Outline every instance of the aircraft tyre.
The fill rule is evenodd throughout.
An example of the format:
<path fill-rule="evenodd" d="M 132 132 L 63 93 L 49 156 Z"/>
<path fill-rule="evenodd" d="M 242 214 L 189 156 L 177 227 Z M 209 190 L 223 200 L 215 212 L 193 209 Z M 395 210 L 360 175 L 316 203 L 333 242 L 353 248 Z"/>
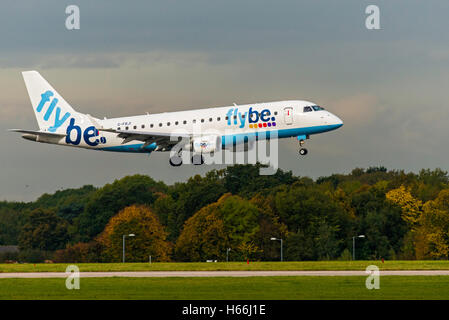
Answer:
<path fill-rule="evenodd" d="M 179 156 L 174 156 L 169 158 L 169 162 L 171 166 L 177 167 L 181 165 L 182 165 L 183 161 L 182 163 L 182 158 Z"/>
<path fill-rule="evenodd" d="M 192 163 L 195 165 L 200 165 L 204 164 L 204 159 L 202 155 L 200 154 L 194 154 L 192 157 Z"/>

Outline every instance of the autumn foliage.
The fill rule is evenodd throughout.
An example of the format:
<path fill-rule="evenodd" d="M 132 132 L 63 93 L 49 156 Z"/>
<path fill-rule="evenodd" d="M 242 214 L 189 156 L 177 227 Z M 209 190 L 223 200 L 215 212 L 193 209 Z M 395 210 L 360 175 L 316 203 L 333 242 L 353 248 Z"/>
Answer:
<path fill-rule="evenodd" d="M 153 261 L 170 261 L 171 244 L 166 241 L 167 233 L 156 216 L 149 207 L 142 205 L 132 205 L 120 211 L 116 216 L 112 217 L 104 230 L 96 240 L 105 248 L 103 252 L 103 259 L 109 261 L 114 261 L 119 262 L 122 258 L 122 243 L 123 235 L 135 234 L 135 237 L 130 237 L 126 239 L 126 261 L 133 262 L 141 262 L 148 261 L 150 255 Z"/>
<path fill-rule="evenodd" d="M 218 201 L 207 206 L 201 209 L 194 215 L 186 221 L 183 230 L 176 243 L 176 256 L 179 260 L 190 261 L 219 260 L 223 261 L 226 257 L 226 252 L 227 248 L 232 248 L 232 257 L 237 260 L 254 259 L 259 258 L 262 252 L 261 248 L 265 239 L 274 235 L 280 236 L 284 236 L 286 232 L 286 228 L 282 228 L 280 224 L 266 211 L 258 207 L 253 203 L 238 196 L 234 196 L 228 193 L 222 196 Z M 270 233 L 261 237 L 260 234 L 265 231 L 264 226 L 265 222 L 271 223 L 274 228 L 270 228 Z"/>
<path fill-rule="evenodd" d="M 386 194 L 387 199 L 401 206 L 403 214 L 402 217 L 411 227 L 410 231 L 415 251 L 415 259 L 438 258 L 443 258 L 447 259 L 449 256 L 449 189 L 442 190 L 434 200 L 430 200 L 424 203 L 413 197 L 409 191 L 402 185 L 399 188 L 392 190 Z"/>
<path fill-rule="evenodd" d="M 102 187 L 86 186 L 76 189 L 59 190 L 53 194 L 45 194 L 35 201 L 26 203 L 0 201 L 0 245 L 19 245 L 21 251 L 18 260 L 23 261 L 41 261 L 51 256 L 57 262 L 117 262 L 122 260 L 122 235 L 133 233 L 136 237 L 126 237 L 126 261 L 148 261 L 150 255 L 153 261 L 188 261 L 225 260 L 228 252 L 230 261 L 262 260 L 271 261 L 280 260 L 280 242 L 270 238 L 283 239 L 283 259 L 292 261 L 313 260 L 352 259 L 352 238 L 356 235 L 366 235 L 356 241 L 356 259 L 449 259 L 449 174 L 441 169 L 424 169 L 417 173 L 408 173 L 398 170 L 389 171 L 383 167 L 357 168 L 346 174 L 335 174 L 315 179 L 296 176 L 279 168 L 275 174 L 266 176 L 258 174 L 261 164 L 229 166 L 221 170 L 211 170 L 203 176 L 196 175 L 183 182 L 167 185 L 144 175 L 129 176 Z M 8 258 L 0 255 L 0 262 Z"/>

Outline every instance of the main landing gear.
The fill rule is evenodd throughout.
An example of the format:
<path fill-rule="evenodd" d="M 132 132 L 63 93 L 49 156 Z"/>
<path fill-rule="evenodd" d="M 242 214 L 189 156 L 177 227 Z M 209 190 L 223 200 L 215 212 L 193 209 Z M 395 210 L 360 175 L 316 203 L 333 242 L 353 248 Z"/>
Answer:
<path fill-rule="evenodd" d="M 181 151 L 178 155 L 175 155 L 169 158 L 169 164 L 172 166 L 177 167 L 182 165 L 183 163 L 181 155 Z M 194 154 L 191 159 L 191 162 L 195 165 L 200 165 L 204 164 L 204 157 L 201 155 L 203 154 Z"/>
<path fill-rule="evenodd" d="M 181 166 L 183 162 L 181 157 L 180 155 L 177 155 L 173 156 L 169 158 L 169 162 L 171 166 L 176 167 Z"/>
<path fill-rule="evenodd" d="M 200 165 L 204 164 L 204 159 L 202 155 L 203 154 L 194 154 L 192 157 L 192 163 L 195 165 Z"/>

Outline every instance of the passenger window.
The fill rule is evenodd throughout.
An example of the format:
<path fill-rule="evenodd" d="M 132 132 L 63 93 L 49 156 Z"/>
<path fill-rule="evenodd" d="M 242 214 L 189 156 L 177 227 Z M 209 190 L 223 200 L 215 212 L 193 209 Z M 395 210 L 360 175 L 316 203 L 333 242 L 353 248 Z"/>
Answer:
<path fill-rule="evenodd" d="M 196 119 L 195 120 L 194 118 L 193 123 L 196 123 Z"/>
<path fill-rule="evenodd" d="M 154 125 L 152 124 L 150 124 L 150 126 L 152 129 Z"/>
<path fill-rule="evenodd" d="M 217 121 L 220 121 L 222 119 L 219 117 L 217 117 Z"/>
<path fill-rule="evenodd" d="M 132 127 L 134 128 L 135 131 L 137 128 L 137 126 Z"/>
<path fill-rule="evenodd" d="M 178 125 L 179 122 L 177 121 L 176 120 L 175 125 Z"/>
<path fill-rule="evenodd" d="M 170 122 L 167 122 L 167 126 L 170 126 Z"/>
<path fill-rule="evenodd" d="M 204 119 L 201 119 L 202 124 L 204 121 Z"/>
<path fill-rule="evenodd" d="M 312 112 L 312 108 L 310 106 L 306 106 L 305 108 L 304 106 L 303 112 Z"/>
<path fill-rule="evenodd" d="M 120 131 L 121 129 L 122 128 L 118 127 L 117 130 Z"/>
<path fill-rule="evenodd" d="M 209 120 L 211 123 L 213 119 L 211 118 Z"/>
<path fill-rule="evenodd" d="M 145 127 L 145 125 L 142 125 L 141 128 L 144 129 Z"/>
<path fill-rule="evenodd" d="M 159 127 L 162 127 L 162 123 L 159 123 Z"/>
<path fill-rule="evenodd" d="M 184 119 L 183 124 L 187 124 L 187 121 L 185 120 Z"/>

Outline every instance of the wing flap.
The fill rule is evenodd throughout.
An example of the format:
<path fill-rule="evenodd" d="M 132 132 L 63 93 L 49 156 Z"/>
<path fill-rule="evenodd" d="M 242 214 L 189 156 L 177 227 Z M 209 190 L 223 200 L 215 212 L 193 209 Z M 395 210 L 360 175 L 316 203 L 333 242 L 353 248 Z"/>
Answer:
<path fill-rule="evenodd" d="M 180 133 L 172 133 L 168 134 L 168 133 L 153 132 L 133 131 L 126 130 L 128 131 L 119 130 L 104 128 L 100 128 L 97 130 L 106 132 L 115 133 L 119 135 L 117 136 L 124 139 L 122 145 L 135 140 L 142 141 L 146 144 L 144 145 L 149 145 L 155 142 L 159 144 L 165 145 L 169 145 L 178 143 L 180 138 L 190 138 L 191 136 L 190 134 Z M 175 140 L 172 140 L 172 136 L 173 137 L 179 138 Z"/>

